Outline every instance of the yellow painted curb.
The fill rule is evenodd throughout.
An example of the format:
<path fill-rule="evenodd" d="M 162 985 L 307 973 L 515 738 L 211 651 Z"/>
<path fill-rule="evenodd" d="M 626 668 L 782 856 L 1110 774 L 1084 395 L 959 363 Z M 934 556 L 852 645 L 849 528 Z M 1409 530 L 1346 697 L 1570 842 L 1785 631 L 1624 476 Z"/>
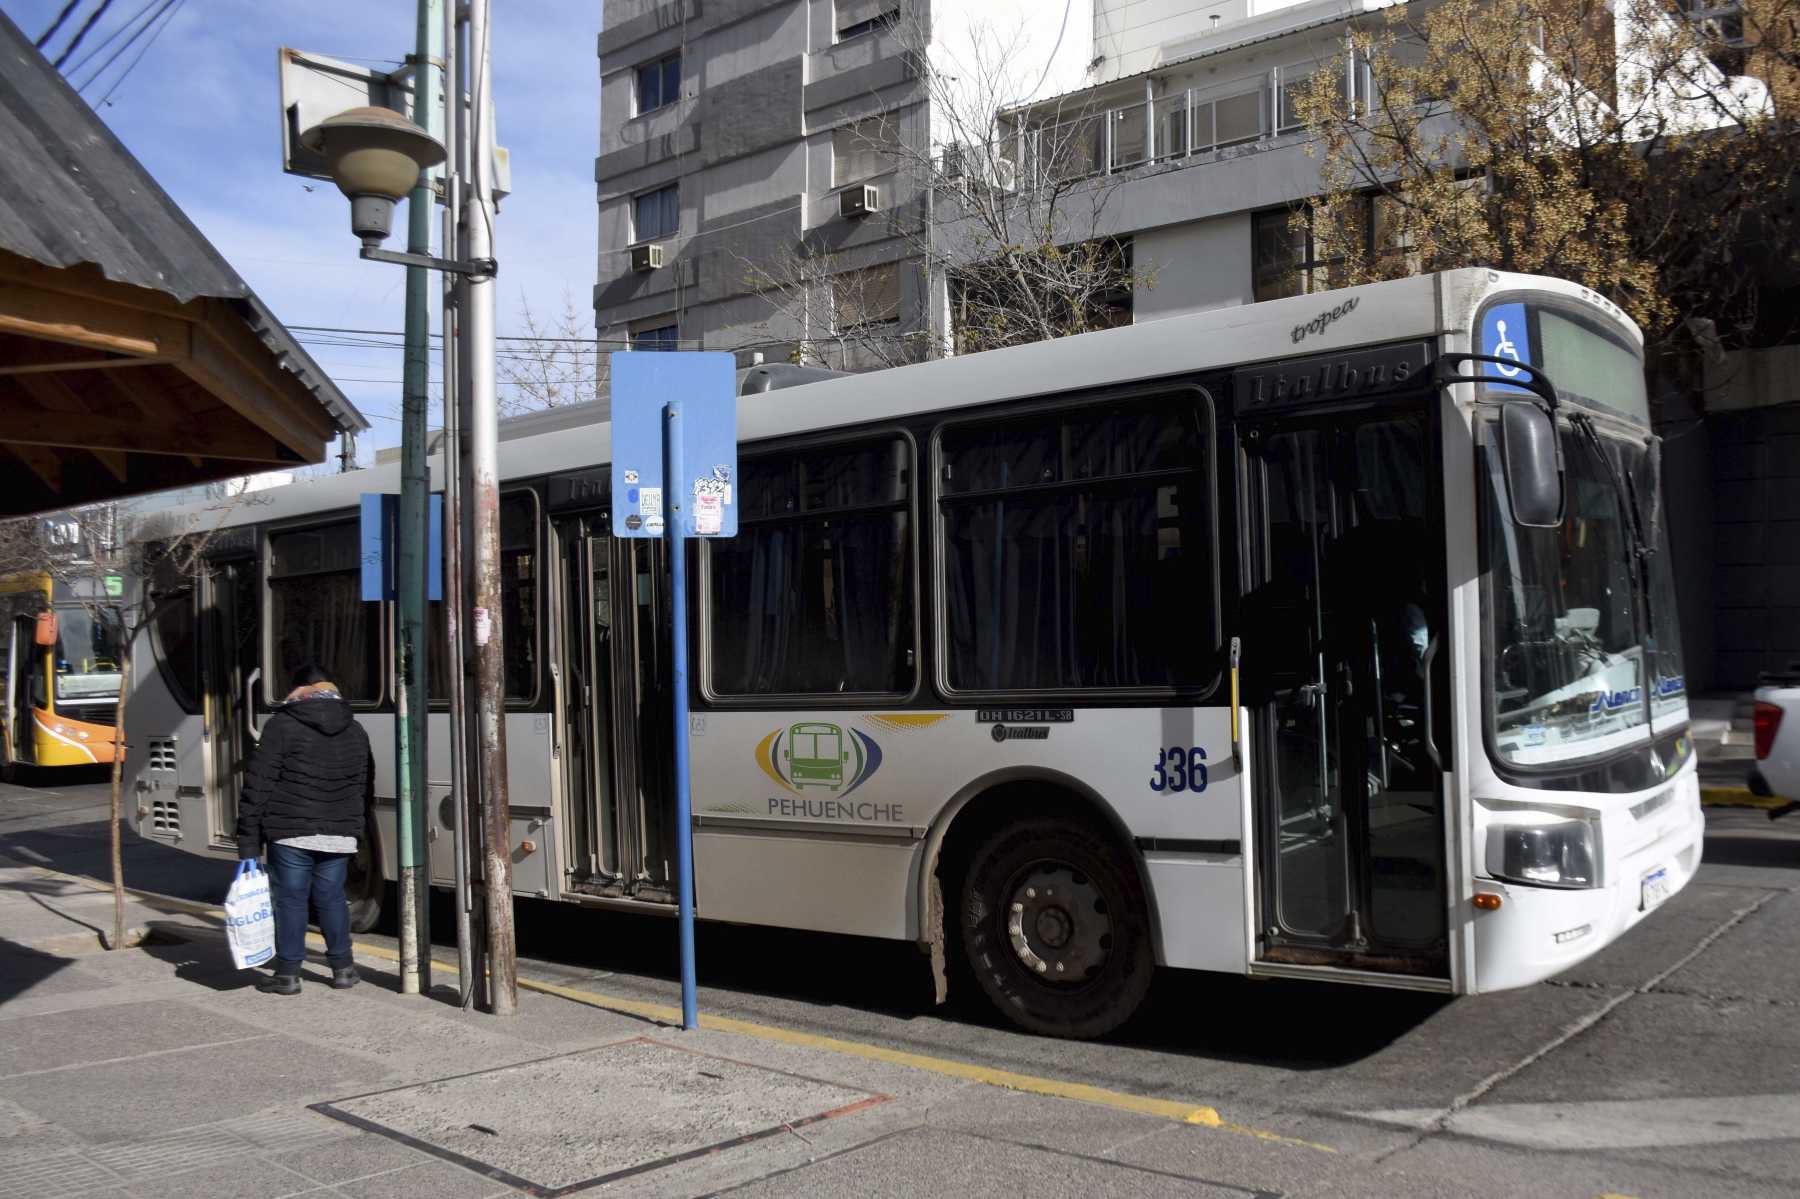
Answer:
<path fill-rule="evenodd" d="M 1328 1153 L 1338 1152 L 1333 1147 L 1226 1121 L 1215 1108 L 1186 1101 L 1158 1099 L 1065 1080 L 1054 1079 L 721 1016 L 701 1014 L 702 1028 L 896 1065 L 1014 1091 L 1080 1102 Z M 675 1005 L 608 995 L 522 977 L 517 982 L 523 988 L 589 1006 L 679 1025 L 682 1011 Z M 217 906 L 130 888 L 128 894 L 196 915 L 222 920 L 223 911 Z M 397 950 L 359 940 L 352 943 L 359 954 L 397 963 Z M 35 867 L 41 871 L 105 890 L 111 889 L 90 880 Z M 308 945 L 323 950 L 324 942 L 319 934 L 308 932 Z M 433 967 L 454 973 L 457 964 L 433 959 Z"/>
<path fill-rule="evenodd" d="M 1783 798 L 1756 795 L 1745 787 L 1717 786 L 1702 786 L 1701 791 L 1701 804 L 1706 807 L 1743 807 L 1769 810 L 1786 805 L 1788 801 Z"/>
<path fill-rule="evenodd" d="M 1030 1075 L 726 1017 L 701 1014 L 700 1023 L 703 1028 L 872 1060 L 1011 1090 L 1060 1098 L 1234 1133 L 1330 1153 L 1338 1152 L 1332 1147 L 1225 1121 L 1214 1107 L 1183 1101 L 1154 1099 L 1085 1084 Z M 608 995 L 521 977 L 519 987 L 590 1006 L 677 1025 L 682 1011 L 675 1005 Z M 358 941 L 355 948 L 387 961 L 398 961 L 397 951 Z M 434 967 L 454 972 L 456 964 L 433 960 Z M 309 943 L 323 944 L 316 934 L 309 934 Z"/>

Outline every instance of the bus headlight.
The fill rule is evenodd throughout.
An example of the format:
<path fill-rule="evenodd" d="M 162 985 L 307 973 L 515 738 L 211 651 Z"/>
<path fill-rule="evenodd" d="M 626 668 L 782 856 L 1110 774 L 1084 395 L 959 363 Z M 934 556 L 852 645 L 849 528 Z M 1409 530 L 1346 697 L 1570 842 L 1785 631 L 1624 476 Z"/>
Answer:
<path fill-rule="evenodd" d="M 1497 824 L 1489 827 L 1487 838 L 1486 865 L 1491 876 L 1538 886 L 1566 888 L 1589 888 L 1599 886 L 1599 833 L 1593 821 L 1569 820 L 1552 823 L 1522 824 Z"/>

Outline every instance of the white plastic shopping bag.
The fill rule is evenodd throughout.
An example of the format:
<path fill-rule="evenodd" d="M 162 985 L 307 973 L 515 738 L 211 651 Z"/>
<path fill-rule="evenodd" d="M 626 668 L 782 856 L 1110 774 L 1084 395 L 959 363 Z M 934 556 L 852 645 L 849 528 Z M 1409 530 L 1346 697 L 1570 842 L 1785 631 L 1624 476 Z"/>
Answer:
<path fill-rule="evenodd" d="M 237 968 L 246 969 L 266 963 L 274 955 L 274 927 L 269 879 L 254 860 L 240 861 L 238 871 L 224 900 L 225 922 L 233 961 Z"/>

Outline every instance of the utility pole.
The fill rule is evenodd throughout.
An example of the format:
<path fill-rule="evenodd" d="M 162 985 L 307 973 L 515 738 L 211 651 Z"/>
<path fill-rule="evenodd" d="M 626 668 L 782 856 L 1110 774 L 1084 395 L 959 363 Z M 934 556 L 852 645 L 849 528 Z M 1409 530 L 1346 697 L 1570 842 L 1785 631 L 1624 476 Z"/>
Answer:
<path fill-rule="evenodd" d="M 498 423 L 495 369 L 495 279 L 490 275 L 470 277 L 466 292 L 466 328 L 472 349 L 470 370 L 472 491 L 469 511 L 474 523 L 474 634 L 477 673 L 478 737 L 483 815 L 489 1006 L 495 1015 L 512 1015 L 518 1002 L 511 883 L 511 836 L 504 721 L 503 607 L 497 453 Z M 472 83 L 470 137 L 471 184 L 464 219 L 469 261 L 493 260 L 494 173 L 489 0 L 469 0 L 467 53 Z"/>
<path fill-rule="evenodd" d="M 467 678 L 468 555 L 465 551 L 466 502 L 464 436 L 464 343 L 461 326 L 465 287 L 462 275 L 446 272 L 443 281 L 442 347 L 444 535 L 446 620 L 449 712 L 455 918 L 458 953 L 459 1004 L 465 1011 L 474 1003 L 482 970 L 473 915 L 472 813 L 475 784 L 470 759 Z M 461 234 L 462 190 L 467 158 L 466 70 L 460 50 L 459 18 L 454 4 L 441 5 L 444 29 L 446 114 L 444 136 L 447 155 L 444 184 L 443 241 L 446 253 L 462 259 L 468 253 Z"/>
<path fill-rule="evenodd" d="M 430 993 L 429 879 L 425 833 L 427 818 L 427 578 L 430 567 L 428 511 L 430 484 L 427 456 L 430 348 L 429 339 L 430 271 L 424 266 L 408 266 L 406 275 L 400 501 L 396 561 L 398 694 L 396 698 L 395 745 L 399 866 L 401 993 Z M 438 98 L 442 76 L 442 0 L 418 0 L 415 54 L 413 58 L 413 122 L 434 136 L 442 137 Z M 434 189 L 423 171 L 408 200 L 409 253 L 430 255 Z"/>

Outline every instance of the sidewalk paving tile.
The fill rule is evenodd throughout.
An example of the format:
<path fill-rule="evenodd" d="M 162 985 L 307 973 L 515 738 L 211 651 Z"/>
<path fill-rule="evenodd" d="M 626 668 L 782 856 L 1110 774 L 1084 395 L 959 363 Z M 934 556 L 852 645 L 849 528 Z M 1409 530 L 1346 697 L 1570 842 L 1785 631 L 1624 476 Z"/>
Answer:
<path fill-rule="evenodd" d="M 300 1041 L 267 1034 L 255 1041 L 204 1047 L 0 1081 L 0 1098 L 10 1099 L 88 1140 L 139 1138 L 229 1117 L 267 1105 L 272 1096 L 342 1093 L 379 1085 L 382 1075 L 360 1060 L 332 1054 Z"/>
<path fill-rule="evenodd" d="M 118 1009 L 62 1011 L 0 1022 L 0 1080 L 34 1071 L 72 1067 L 249 1038 L 265 1034 L 265 1030 L 179 1000 L 138 1005 L 123 1016 Z"/>
<path fill-rule="evenodd" d="M 1033 1199 L 1092 1199 L 1099 1196 L 1239 1197 L 1263 1193 L 1256 1188 L 1214 1183 L 1205 1176 L 1169 1173 L 1038 1147 L 1028 1147 L 947 1130 L 915 1129 L 860 1146 L 812 1164 L 751 1182 L 725 1193 L 741 1199 L 767 1196 L 793 1199 L 854 1194 L 869 1199 L 923 1195 L 1029 1195 Z"/>
<path fill-rule="evenodd" d="M 268 1153 L 269 1159 L 319 1184 L 333 1185 L 422 1164 L 434 1160 L 424 1152 L 379 1134 L 354 1130 L 339 1124 L 352 1133 L 350 1137 L 286 1152 L 275 1146 Z M 326 1120 L 325 1116 L 309 1112 L 315 1119 Z"/>
<path fill-rule="evenodd" d="M 521 1181 L 553 1189 L 656 1168 L 691 1155 L 729 1150 L 745 1139 L 759 1139 L 886 1100 L 853 1086 L 776 1071 L 643 1038 L 636 1038 L 593 1049 L 336 1101 L 323 1108 L 400 1136 L 443 1156 L 500 1170 Z"/>
<path fill-rule="evenodd" d="M 25 1161 L 15 1161 L 0 1169 L 0 1199 L 54 1199 L 61 1196 L 69 1196 L 118 1183 L 118 1176 L 89 1160 L 77 1150 L 70 1149 Z"/>
<path fill-rule="evenodd" d="M 133 1180 L 128 1185 L 130 1193 L 140 1199 L 279 1199 L 321 1191 L 318 1183 L 260 1159 L 251 1152 L 246 1152 L 236 1161 Z"/>
<path fill-rule="evenodd" d="M 412 1167 L 342 1184 L 336 1188 L 338 1193 L 356 1199 L 494 1199 L 517 1196 L 519 1192 L 509 1186 L 447 1162 L 430 1162 Z"/>

